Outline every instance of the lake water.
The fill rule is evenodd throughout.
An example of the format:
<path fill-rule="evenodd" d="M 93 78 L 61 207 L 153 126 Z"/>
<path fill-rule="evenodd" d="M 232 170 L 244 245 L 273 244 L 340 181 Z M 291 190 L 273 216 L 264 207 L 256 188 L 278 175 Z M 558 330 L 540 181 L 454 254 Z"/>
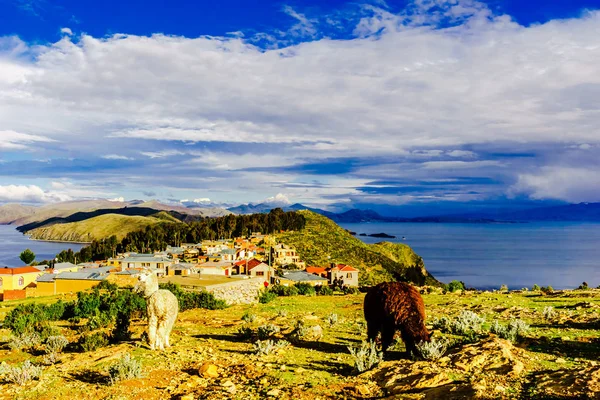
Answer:
<path fill-rule="evenodd" d="M 50 260 L 63 250 L 71 248 L 74 251 L 79 251 L 83 246 L 79 244 L 48 242 L 44 242 L 31 240 L 26 236 L 17 231 L 14 226 L 0 225 L 0 267 L 8 266 L 12 267 L 24 265 L 19 258 L 20 253 L 27 248 L 31 249 L 36 255 L 36 261 Z"/>
<path fill-rule="evenodd" d="M 503 284 L 513 289 L 537 285 L 544 286 L 550 285 L 556 288 L 575 288 L 585 281 L 592 287 L 600 286 L 600 224 L 592 223 L 551 223 L 494 224 L 395 223 L 339 224 L 345 228 L 358 233 L 356 237 L 367 243 L 386 241 L 407 243 L 423 258 L 427 269 L 439 280 L 446 283 L 455 279 L 464 281 L 467 286 L 483 289 L 498 288 Z M 357 236 L 360 233 L 373 234 L 382 232 L 396 236 L 396 240 Z"/>

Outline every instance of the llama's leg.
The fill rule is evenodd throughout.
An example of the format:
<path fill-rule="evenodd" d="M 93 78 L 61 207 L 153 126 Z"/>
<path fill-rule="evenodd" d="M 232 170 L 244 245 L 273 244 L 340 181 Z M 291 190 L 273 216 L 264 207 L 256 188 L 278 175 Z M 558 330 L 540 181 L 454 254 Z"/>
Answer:
<path fill-rule="evenodd" d="M 166 342 L 166 336 L 167 328 L 166 326 L 167 322 L 166 318 L 162 317 L 164 318 L 159 319 L 158 323 L 157 338 L 157 348 L 160 350 L 164 350 Z"/>
<path fill-rule="evenodd" d="M 367 320 L 367 332 L 368 340 L 374 342 L 375 342 L 381 329 L 381 325 L 379 321 Z"/>
<path fill-rule="evenodd" d="M 172 331 L 174 325 L 177 318 L 177 314 L 175 314 L 169 316 L 166 326 L 165 343 L 165 347 L 170 347 L 170 335 Z"/>
<path fill-rule="evenodd" d="M 156 315 L 149 315 L 148 335 L 150 348 L 153 350 L 156 348 L 157 336 L 157 329 L 158 319 Z"/>
<path fill-rule="evenodd" d="M 391 322 L 387 322 L 383 324 L 381 334 L 382 351 L 385 352 L 388 348 L 393 342 L 395 333 L 395 324 Z"/>

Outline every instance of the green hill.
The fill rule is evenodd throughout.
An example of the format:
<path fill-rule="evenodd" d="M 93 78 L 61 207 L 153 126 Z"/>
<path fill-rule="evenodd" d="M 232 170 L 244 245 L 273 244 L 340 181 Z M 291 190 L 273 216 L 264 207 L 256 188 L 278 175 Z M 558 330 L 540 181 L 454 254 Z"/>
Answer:
<path fill-rule="evenodd" d="M 440 285 L 438 281 L 426 271 L 421 258 L 408 245 L 385 242 L 373 245 L 369 245 L 354 237 L 345 230 L 326 217 L 307 210 L 299 211 L 306 219 L 306 226 L 302 231 L 281 233 L 275 237 L 277 241 L 282 242 L 295 248 L 303 261 L 310 265 L 326 265 L 331 262 L 349 264 L 361 270 L 360 281 L 364 284 L 372 284 L 384 281 L 397 280 L 405 280 L 420 284 Z"/>
<path fill-rule="evenodd" d="M 37 228 L 27 232 L 32 239 L 74 242 L 90 242 L 93 240 L 100 240 L 116 234 L 118 240 L 122 240 L 129 232 L 144 230 L 147 226 L 163 222 L 180 222 L 166 212 L 161 212 L 152 216 L 129 216 L 114 214 L 106 214 L 77 222 L 60 224 Z"/>

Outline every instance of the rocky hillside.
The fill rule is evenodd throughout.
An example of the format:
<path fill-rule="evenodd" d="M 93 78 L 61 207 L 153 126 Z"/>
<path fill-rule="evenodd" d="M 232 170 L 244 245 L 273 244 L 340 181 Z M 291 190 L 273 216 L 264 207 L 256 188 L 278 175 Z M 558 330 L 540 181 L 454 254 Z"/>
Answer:
<path fill-rule="evenodd" d="M 35 213 L 36 207 L 20 205 L 21 204 L 7 204 L 3 206 L 0 206 L 0 224 L 4 225 L 8 224 L 12 224 L 16 221 L 20 219 L 25 218 Z"/>
<path fill-rule="evenodd" d="M 276 236 L 276 240 L 296 248 L 301 258 L 309 265 L 326 265 L 330 262 L 349 264 L 361 270 L 360 279 L 362 283 L 369 284 L 396 279 L 405 279 L 420 284 L 440 285 L 438 281 L 426 271 L 421 258 L 406 244 L 381 243 L 374 245 L 368 245 L 353 236 L 330 219 L 310 211 L 298 211 L 306 218 L 306 226 L 304 230 L 297 232 L 287 232 Z"/>
<path fill-rule="evenodd" d="M 151 216 L 130 216 L 114 214 L 108 214 L 95 217 L 77 222 L 53 225 L 34 229 L 27 232 L 32 239 L 73 242 L 90 242 L 95 239 L 98 240 L 115 235 L 120 241 L 130 232 L 142 230 L 151 225 L 162 222 L 179 222 L 178 220 L 166 213 L 162 212 Z"/>

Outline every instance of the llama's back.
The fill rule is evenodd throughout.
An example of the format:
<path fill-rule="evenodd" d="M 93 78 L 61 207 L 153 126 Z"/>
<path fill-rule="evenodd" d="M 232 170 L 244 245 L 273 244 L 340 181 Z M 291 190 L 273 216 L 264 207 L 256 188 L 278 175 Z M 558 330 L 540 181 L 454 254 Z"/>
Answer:
<path fill-rule="evenodd" d="M 153 314 L 160 318 L 164 318 L 168 316 L 178 315 L 179 308 L 178 301 L 176 297 L 170 290 L 160 289 L 154 293 L 147 300 L 147 305 L 149 314 Z"/>

